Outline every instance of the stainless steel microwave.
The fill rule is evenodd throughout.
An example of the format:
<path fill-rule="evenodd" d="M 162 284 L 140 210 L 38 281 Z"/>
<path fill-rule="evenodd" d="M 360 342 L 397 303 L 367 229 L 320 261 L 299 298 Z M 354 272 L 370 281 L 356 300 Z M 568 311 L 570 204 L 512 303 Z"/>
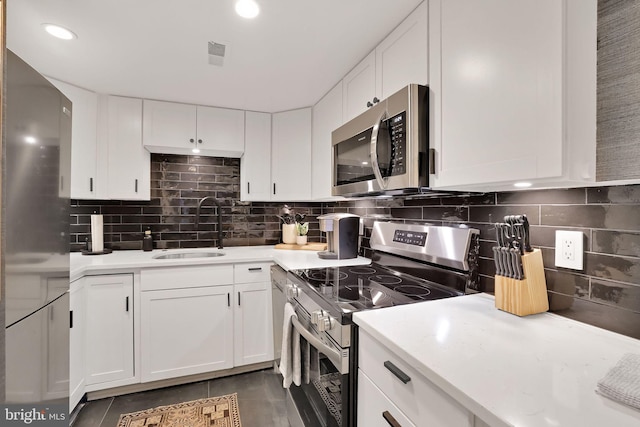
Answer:
<path fill-rule="evenodd" d="M 332 132 L 332 196 L 355 196 L 385 194 L 405 194 L 418 192 L 428 186 L 430 163 L 428 144 L 428 88 L 417 84 L 411 84 L 371 107 L 365 112 L 341 126 Z"/>

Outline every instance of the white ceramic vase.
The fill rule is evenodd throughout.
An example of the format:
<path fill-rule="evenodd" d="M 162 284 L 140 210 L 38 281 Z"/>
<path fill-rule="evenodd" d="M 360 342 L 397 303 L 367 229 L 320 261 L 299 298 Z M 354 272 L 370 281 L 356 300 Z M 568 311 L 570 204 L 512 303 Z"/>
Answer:
<path fill-rule="evenodd" d="M 307 243 L 307 235 L 301 236 L 302 235 L 298 235 L 297 237 L 296 235 L 296 244 L 299 245 L 306 245 Z"/>
<path fill-rule="evenodd" d="M 283 224 L 282 227 L 282 239 L 283 243 L 288 244 L 295 244 L 297 235 L 296 226 L 295 224 Z"/>

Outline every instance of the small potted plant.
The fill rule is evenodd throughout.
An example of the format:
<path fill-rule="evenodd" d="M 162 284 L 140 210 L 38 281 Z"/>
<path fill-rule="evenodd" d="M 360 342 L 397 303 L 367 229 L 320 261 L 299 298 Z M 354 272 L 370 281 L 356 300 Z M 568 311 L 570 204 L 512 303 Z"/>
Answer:
<path fill-rule="evenodd" d="M 307 234 L 309 229 L 309 225 L 307 221 L 303 223 L 299 222 L 296 225 L 297 232 L 296 243 L 299 245 L 306 245 L 307 243 Z"/>

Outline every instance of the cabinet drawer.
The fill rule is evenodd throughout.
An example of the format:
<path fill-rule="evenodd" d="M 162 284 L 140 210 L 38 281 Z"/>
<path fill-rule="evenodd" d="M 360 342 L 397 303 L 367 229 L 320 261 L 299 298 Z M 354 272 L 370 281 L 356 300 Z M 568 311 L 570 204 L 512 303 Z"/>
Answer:
<path fill-rule="evenodd" d="M 359 425 L 369 427 L 390 427 L 392 420 L 395 420 L 398 425 L 402 427 L 414 427 L 414 425 L 398 408 L 361 370 L 358 370 L 358 405 L 357 412 Z"/>
<path fill-rule="evenodd" d="M 163 268 L 155 268 L 143 269 L 141 272 L 141 291 L 185 288 L 233 284 L 233 265 L 229 264 L 223 265 L 205 265 Z"/>
<path fill-rule="evenodd" d="M 272 263 L 266 262 L 261 263 L 234 264 L 234 269 L 235 283 L 270 282 L 270 268 Z"/>
<path fill-rule="evenodd" d="M 388 398 L 416 425 L 428 425 L 432 427 L 464 426 L 469 427 L 473 426 L 473 415 L 453 399 L 429 381 L 383 345 L 361 330 L 360 333 L 358 366 Z M 394 366 L 401 371 L 398 376 L 393 373 Z M 406 374 L 405 383 L 399 377 Z"/>

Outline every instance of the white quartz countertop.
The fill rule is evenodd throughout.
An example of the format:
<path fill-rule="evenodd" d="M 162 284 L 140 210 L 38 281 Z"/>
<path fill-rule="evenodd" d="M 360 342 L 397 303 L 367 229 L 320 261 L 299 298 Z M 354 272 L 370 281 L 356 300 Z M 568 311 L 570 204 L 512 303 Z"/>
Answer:
<path fill-rule="evenodd" d="M 497 310 L 492 295 L 477 294 L 459 297 L 354 313 L 353 318 L 358 325 L 472 412 L 492 426 L 543 427 L 567 427 L 640 426 L 640 411 L 610 400 L 596 393 L 597 382 L 626 352 L 640 354 L 640 341 L 549 313 L 520 317 Z"/>
<path fill-rule="evenodd" d="M 182 249 L 143 251 L 115 251 L 109 254 L 101 255 L 83 255 L 79 253 L 72 253 L 70 275 L 72 281 L 86 274 L 100 274 L 115 271 L 129 270 L 153 267 L 182 266 L 195 265 L 240 263 L 245 262 L 275 262 L 286 270 L 354 265 L 365 265 L 371 263 L 370 259 L 363 257 L 340 260 L 327 260 L 318 258 L 316 251 L 300 250 L 288 250 L 276 249 L 272 246 L 248 246 L 244 247 L 230 247 L 219 250 L 214 248 Z M 187 252 L 211 252 L 221 252 L 226 255 L 217 257 L 188 258 L 178 259 L 154 259 L 157 255 Z"/>

